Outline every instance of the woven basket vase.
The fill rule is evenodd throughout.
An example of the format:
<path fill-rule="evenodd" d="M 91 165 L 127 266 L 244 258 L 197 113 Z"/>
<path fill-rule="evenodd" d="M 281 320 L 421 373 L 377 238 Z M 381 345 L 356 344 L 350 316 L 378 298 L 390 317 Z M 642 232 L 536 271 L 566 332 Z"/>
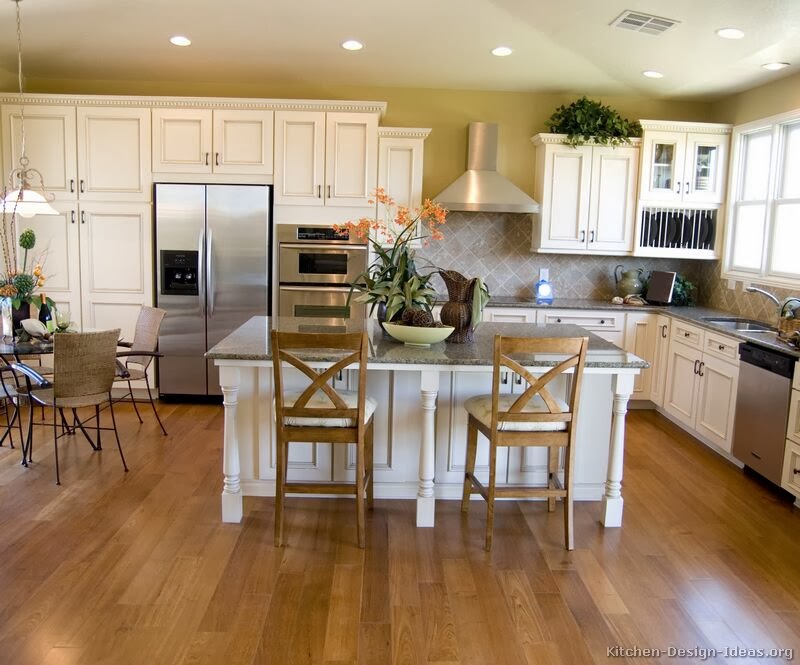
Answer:
<path fill-rule="evenodd" d="M 472 321 L 472 306 L 473 294 L 476 283 L 476 278 L 468 279 L 456 271 L 448 270 L 438 271 L 445 283 L 448 293 L 449 300 L 442 307 L 440 317 L 443 324 L 453 326 L 456 330 L 445 340 L 450 343 L 465 343 L 474 341 Z"/>

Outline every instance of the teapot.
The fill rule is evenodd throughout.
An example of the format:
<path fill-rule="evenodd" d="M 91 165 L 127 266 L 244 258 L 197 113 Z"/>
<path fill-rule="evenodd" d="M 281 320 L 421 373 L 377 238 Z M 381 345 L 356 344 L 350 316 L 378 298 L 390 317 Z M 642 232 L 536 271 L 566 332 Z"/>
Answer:
<path fill-rule="evenodd" d="M 615 267 L 614 273 L 616 286 L 618 295 L 622 296 L 633 295 L 640 295 L 645 287 L 642 278 L 644 269 L 640 268 L 624 271 L 622 263 Z"/>

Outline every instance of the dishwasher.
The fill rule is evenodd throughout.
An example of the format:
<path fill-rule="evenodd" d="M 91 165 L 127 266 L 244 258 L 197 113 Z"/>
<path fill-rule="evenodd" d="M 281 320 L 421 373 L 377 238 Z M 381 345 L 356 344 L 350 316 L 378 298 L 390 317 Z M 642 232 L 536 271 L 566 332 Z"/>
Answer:
<path fill-rule="evenodd" d="M 753 344 L 746 342 L 739 346 L 740 362 L 732 450 L 733 456 L 770 481 L 780 486 L 781 482 L 793 372 L 796 358 Z"/>

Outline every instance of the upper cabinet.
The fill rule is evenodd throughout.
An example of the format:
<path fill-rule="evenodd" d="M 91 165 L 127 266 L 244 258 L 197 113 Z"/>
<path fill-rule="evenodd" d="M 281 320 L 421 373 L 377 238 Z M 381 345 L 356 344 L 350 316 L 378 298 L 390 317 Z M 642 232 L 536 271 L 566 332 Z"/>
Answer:
<path fill-rule="evenodd" d="M 538 134 L 531 139 L 535 145 L 535 178 L 534 197 L 541 203 L 541 211 L 538 215 L 538 227 L 534 226 L 531 249 L 542 252 L 602 254 L 629 254 L 633 247 L 634 225 L 639 154 L 638 142 L 634 140 L 634 145 L 616 147 L 592 145 L 573 147 L 562 143 L 564 136 L 555 134 Z"/>
<path fill-rule="evenodd" d="M 712 259 L 718 257 L 722 236 L 723 212 L 722 207 L 727 179 L 728 157 L 731 126 L 726 124 L 672 122 L 642 120 L 643 129 L 639 201 L 636 230 L 635 255 Z"/>
<path fill-rule="evenodd" d="M 370 200 L 376 184 L 377 170 L 378 113 L 289 111 L 277 111 L 275 115 L 275 148 L 274 199 L 276 204 L 332 206 L 370 207 Z"/>
<path fill-rule="evenodd" d="M 431 131 L 427 128 L 405 128 L 379 127 L 378 132 L 378 175 L 377 186 L 385 190 L 397 203 L 412 210 L 420 206 L 422 201 L 423 163 L 424 141 Z"/>
<path fill-rule="evenodd" d="M 254 175 L 271 175 L 273 171 L 273 110 L 183 109 L 157 108 L 152 110 L 153 118 L 152 149 L 153 155 L 153 172 L 180 173 Z"/>
<path fill-rule="evenodd" d="M 150 199 L 151 183 L 150 158 L 150 110 L 143 108 L 50 106 L 29 105 L 24 108 L 26 152 L 30 165 L 42 173 L 46 191 L 55 195 L 56 201 L 146 201 Z M 6 172 L 18 165 L 21 147 L 22 106 L 5 104 L 2 110 L 3 159 Z"/>

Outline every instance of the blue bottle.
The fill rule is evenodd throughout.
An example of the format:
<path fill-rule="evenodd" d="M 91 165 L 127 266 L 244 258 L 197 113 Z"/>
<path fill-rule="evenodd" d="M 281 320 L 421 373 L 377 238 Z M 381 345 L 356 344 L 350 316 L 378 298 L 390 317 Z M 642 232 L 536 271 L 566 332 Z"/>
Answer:
<path fill-rule="evenodd" d="M 545 304 L 549 305 L 553 303 L 553 290 L 552 286 L 549 282 L 549 269 L 545 268 L 541 268 L 540 271 L 539 280 L 534 286 L 535 300 L 536 304 Z"/>

